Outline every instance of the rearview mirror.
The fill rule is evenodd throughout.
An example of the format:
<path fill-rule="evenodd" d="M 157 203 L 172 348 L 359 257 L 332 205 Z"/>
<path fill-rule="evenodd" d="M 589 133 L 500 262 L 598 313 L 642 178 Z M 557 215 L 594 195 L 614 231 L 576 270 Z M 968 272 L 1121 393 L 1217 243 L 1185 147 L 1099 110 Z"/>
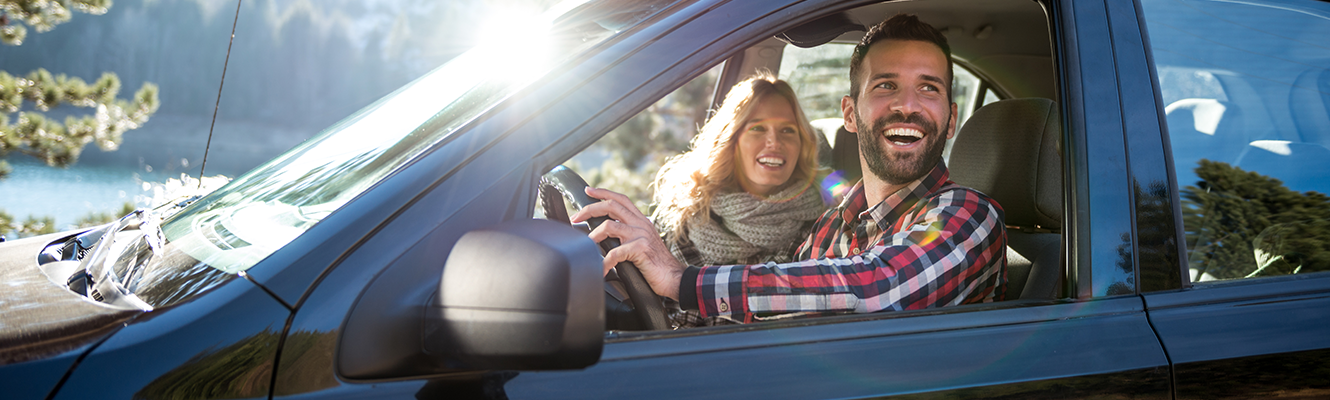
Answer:
<path fill-rule="evenodd" d="M 457 241 L 447 259 L 436 299 L 430 306 L 426 334 L 426 351 L 444 366 L 464 369 L 508 369 L 531 370 L 584 368 L 598 361 L 603 347 L 604 315 L 604 295 L 602 289 L 602 260 L 597 246 L 585 234 L 567 225 L 543 219 L 509 221 L 490 228 L 468 232 Z"/>

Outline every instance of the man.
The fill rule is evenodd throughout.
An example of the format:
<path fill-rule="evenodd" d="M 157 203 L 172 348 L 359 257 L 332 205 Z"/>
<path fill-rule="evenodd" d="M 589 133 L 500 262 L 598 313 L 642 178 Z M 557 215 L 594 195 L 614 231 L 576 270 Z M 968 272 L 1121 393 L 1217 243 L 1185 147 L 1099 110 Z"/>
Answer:
<path fill-rule="evenodd" d="M 914 309 L 1000 300 L 1006 280 L 1005 255 L 1006 238 L 1001 206 L 980 192 L 950 182 L 941 155 L 946 140 L 954 135 L 957 105 L 951 101 L 951 66 L 949 46 L 941 32 L 910 15 L 897 15 L 871 28 L 851 56 L 851 94 L 841 100 L 846 129 L 857 133 L 864 176 L 839 206 L 823 214 L 797 254 L 798 263 L 721 266 L 684 266 L 668 252 L 655 228 L 625 196 L 602 189 L 587 188 L 588 195 L 605 200 L 579 211 L 570 218 L 576 223 L 594 216 L 608 215 L 613 218 L 590 233 L 592 240 L 618 237 L 623 244 L 605 256 L 605 271 L 621 261 L 634 262 L 657 294 L 678 300 L 685 309 L 698 309 L 703 317 L 724 316 L 749 322 L 771 316 Z"/>

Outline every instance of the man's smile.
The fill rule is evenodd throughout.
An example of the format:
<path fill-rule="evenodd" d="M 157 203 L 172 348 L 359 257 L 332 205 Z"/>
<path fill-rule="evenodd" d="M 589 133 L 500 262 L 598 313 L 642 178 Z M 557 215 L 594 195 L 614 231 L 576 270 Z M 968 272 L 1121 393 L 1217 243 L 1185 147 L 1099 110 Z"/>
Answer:
<path fill-rule="evenodd" d="M 893 128 L 885 131 L 883 135 L 891 142 L 899 146 L 908 146 L 923 138 L 924 134 L 920 130 L 912 128 Z"/>

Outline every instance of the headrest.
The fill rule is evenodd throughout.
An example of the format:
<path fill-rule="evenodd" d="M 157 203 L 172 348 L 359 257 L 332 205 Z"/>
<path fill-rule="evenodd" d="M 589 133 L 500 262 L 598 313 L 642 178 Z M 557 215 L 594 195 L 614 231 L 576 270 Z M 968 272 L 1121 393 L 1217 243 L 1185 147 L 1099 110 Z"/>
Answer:
<path fill-rule="evenodd" d="M 1230 105 L 1215 99 L 1203 98 L 1186 98 L 1170 103 L 1165 109 L 1170 129 L 1175 128 L 1191 128 L 1196 131 L 1207 135 L 1214 136 Z"/>
<path fill-rule="evenodd" d="M 857 134 L 849 131 L 843 125 L 837 129 L 832 147 L 832 169 L 842 172 L 842 178 L 852 185 L 859 181 L 863 174 L 860 162 L 860 158 Z"/>
<path fill-rule="evenodd" d="M 1311 143 L 1330 144 L 1330 70 L 1316 68 L 1304 72 L 1296 81 L 1294 87 L 1290 92 L 1289 106 L 1302 141 Z"/>
<path fill-rule="evenodd" d="M 1284 140 L 1258 140 L 1250 143 L 1238 157 L 1234 165 L 1245 171 L 1254 172 L 1280 180 L 1286 188 L 1299 192 L 1313 191 L 1330 194 L 1330 186 L 1323 177 L 1324 172 L 1330 169 L 1330 148 L 1314 143 L 1293 142 Z"/>
<path fill-rule="evenodd" d="M 948 163 L 951 181 L 979 190 L 996 200 L 1004 208 L 1007 225 L 1029 228 L 1037 227 L 1057 231 L 1061 228 L 1063 186 L 1060 148 L 1061 126 L 1057 108 L 1052 100 L 1040 98 L 1001 100 L 984 106 L 970 117 L 957 134 Z"/>

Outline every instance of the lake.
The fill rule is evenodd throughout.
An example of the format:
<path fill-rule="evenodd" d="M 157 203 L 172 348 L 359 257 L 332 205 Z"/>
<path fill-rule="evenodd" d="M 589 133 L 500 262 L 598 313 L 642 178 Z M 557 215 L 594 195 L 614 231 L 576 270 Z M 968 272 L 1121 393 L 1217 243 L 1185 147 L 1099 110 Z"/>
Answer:
<path fill-rule="evenodd" d="M 7 158 L 13 169 L 9 177 L 0 181 L 0 208 L 20 221 L 30 216 L 50 216 L 55 218 L 58 230 L 67 229 L 80 218 L 92 213 L 118 211 L 125 202 L 134 203 L 138 206 L 146 206 L 151 193 L 144 190 L 144 184 L 165 181 L 170 176 L 160 172 L 149 172 L 146 168 L 136 168 L 120 166 L 77 164 L 66 169 L 49 167 L 35 159 L 23 156 Z"/>

